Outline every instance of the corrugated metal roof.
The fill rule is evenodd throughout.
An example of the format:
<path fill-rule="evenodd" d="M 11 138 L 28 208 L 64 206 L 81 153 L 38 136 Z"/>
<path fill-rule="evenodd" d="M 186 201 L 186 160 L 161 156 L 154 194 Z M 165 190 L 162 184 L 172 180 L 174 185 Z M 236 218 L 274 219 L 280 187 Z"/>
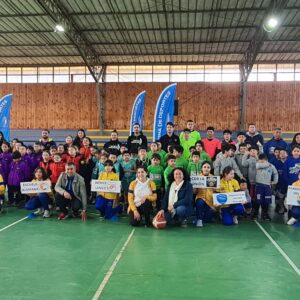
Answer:
<path fill-rule="evenodd" d="M 230 63 L 239 63 L 265 17 L 272 0 L 221 0 L 201 1 L 193 0 L 185 1 L 175 0 L 171 1 L 131 0 L 118 1 L 106 0 L 57 0 L 58 4 L 84 38 L 86 42 L 99 56 L 101 62 L 106 64 L 157 63 L 211 63 L 215 62 Z M 22 65 L 75 64 L 82 63 L 81 53 L 68 36 L 68 34 L 54 32 L 55 23 L 45 10 L 41 4 L 42 0 L 0 0 L 0 65 Z M 280 10 L 281 26 L 275 31 L 267 35 L 260 49 L 256 61 L 262 62 L 295 61 L 299 60 L 300 40 L 300 3 L 296 0 L 288 0 L 284 9 Z"/>

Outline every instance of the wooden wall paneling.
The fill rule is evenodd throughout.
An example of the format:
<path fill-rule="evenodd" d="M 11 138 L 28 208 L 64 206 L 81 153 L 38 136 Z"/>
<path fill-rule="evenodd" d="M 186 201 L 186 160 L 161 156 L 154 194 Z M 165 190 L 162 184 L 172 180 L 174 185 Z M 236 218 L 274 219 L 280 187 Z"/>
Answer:
<path fill-rule="evenodd" d="M 46 127 L 50 129 L 54 128 L 68 129 L 81 128 L 99 128 L 96 87 L 95 83 L 26 84 L 0 84 L 0 96 L 13 92 L 13 98 L 11 114 L 11 128 L 18 128 L 23 129 L 30 128 L 34 129 Z M 218 129 L 230 128 L 238 130 L 239 118 L 239 83 L 178 83 L 177 95 L 180 99 L 178 125 L 183 128 L 187 119 L 194 119 L 197 124 L 197 128 L 202 130 L 211 125 Z M 246 109 L 245 123 L 255 122 L 258 128 L 264 130 L 271 130 L 276 126 L 282 126 L 285 131 L 299 131 L 300 125 L 300 82 L 249 82 Z M 135 98 L 139 92 L 146 89 L 146 97 L 144 121 L 144 129 L 153 129 L 153 121 L 156 102 L 161 92 L 169 83 L 106 83 L 105 128 L 128 129 L 130 120 L 132 106 Z"/>

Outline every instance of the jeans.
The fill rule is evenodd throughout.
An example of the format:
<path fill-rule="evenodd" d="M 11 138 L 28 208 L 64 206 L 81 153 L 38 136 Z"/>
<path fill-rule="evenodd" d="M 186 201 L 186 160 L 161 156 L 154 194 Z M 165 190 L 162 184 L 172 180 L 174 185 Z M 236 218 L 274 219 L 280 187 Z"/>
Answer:
<path fill-rule="evenodd" d="M 101 196 L 97 196 L 96 199 L 95 208 L 100 211 L 101 215 L 105 217 L 105 219 L 109 219 L 111 218 L 118 213 L 122 212 L 122 205 L 118 205 L 117 207 L 113 208 L 113 202 L 115 201 L 107 199 Z"/>
<path fill-rule="evenodd" d="M 25 208 L 28 210 L 33 210 L 41 207 L 45 209 L 45 210 L 49 210 L 49 197 L 47 193 L 40 193 L 36 196 L 31 197 L 29 201 L 25 204 Z"/>
<path fill-rule="evenodd" d="M 221 208 L 222 221 L 223 225 L 233 225 L 233 216 L 241 216 L 244 214 L 245 210 L 243 205 L 241 204 L 234 204 L 227 207 Z"/>
<path fill-rule="evenodd" d="M 196 207 L 196 216 L 197 220 L 203 220 L 207 222 L 212 222 L 213 216 L 213 212 L 212 208 L 208 205 L 206 203 L 203 199 L 196 199 L 196 203 L 195 201 Z"/>
<path fill-rule="evenodd" d="M 165 215 L 165 217 L 167 221 L 168 224 L 172 223 L 173 219 L 174 218 L 180 221 L 187 219 L 192 213 L 192 209 L 189 207 L 185 206 L 181 205 L 183 206 L 179 206 L 175 209 L 175 213 L 173 216 L 170 212 L 166 212 Z"/>
<path fill-rule="evenodd" d="M 292 206 L 291 212 L 291 216 L 296 219 L 299 219 L 300 217 L 300 207 L 298 206 Z"/>

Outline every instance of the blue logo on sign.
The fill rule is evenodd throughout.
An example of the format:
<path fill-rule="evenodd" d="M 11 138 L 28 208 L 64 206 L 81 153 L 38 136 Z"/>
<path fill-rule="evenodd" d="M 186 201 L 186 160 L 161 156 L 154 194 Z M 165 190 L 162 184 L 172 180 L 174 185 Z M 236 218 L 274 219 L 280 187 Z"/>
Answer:
<path fill-rule="evenodd" d="M 227 195 L 223 194 L 218 194 L 217 197 L 217 201 L 221 204 L 225 204 L 227 201 Z"/>

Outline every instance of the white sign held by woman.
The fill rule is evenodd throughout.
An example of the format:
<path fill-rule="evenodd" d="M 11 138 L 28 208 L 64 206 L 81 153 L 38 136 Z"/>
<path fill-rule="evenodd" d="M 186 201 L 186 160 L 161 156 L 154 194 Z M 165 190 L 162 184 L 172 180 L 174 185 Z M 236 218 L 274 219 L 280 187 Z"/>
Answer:
<path fill-rule="evenodd" d="M 117 181 L 101 180 L 92 180 L 91 191 L 96 192 L 116 193 L 120 193 L 121 187 L 121 181 Z"/>
<path fill-rule="evenodd" d="M 292 186 L 288 186 L 288 189 L 286 203 L 287 205 L 300 206 L 300 187 Z"/>
<path fill-rule="evenodd" d="M 213 188 L 217 189 L 220 188 L 220 177 L 218 176 L 191 176 L 191 183 L 193 186 L 193 188 Z"/>

